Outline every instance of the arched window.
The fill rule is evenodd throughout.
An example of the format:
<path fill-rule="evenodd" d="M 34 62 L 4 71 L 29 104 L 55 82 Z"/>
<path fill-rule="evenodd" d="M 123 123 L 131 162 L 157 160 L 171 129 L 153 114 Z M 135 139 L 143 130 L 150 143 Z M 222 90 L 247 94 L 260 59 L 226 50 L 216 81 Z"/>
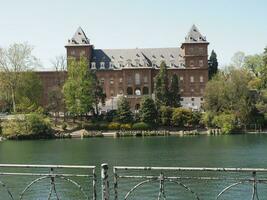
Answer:
<path fill-rule="evenodd" d="M 127 95 L 133 95 L 133 91 L 132 87 L 128 87 L 127 90 Z"/>
<path fill-rule="evenodd" d="M 135 91 L 135 95 L 140 96 L 141 95 L 141 91 L 140 88 L 136 88 Z"/>
<path fill-rule="evenodd" d="M 143 87 L 143 95 L 148 95 L 149 94 L 149 90 L 148 87 Z"/>
<path fill-rule="evenodd" d="M 141 74 L 137 73 L 135 75 L 135 83 L 136 85 L 140 85 L 140 75 Z"/>

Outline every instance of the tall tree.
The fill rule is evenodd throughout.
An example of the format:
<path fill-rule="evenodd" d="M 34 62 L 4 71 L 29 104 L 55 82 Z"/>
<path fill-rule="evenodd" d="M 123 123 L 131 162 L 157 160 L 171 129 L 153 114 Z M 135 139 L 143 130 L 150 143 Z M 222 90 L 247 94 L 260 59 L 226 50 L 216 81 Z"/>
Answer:
<path fill-rule="evenodd" d="M 165 105 L 166 106 L 168 105 L 169 91 L 169 81 L 168 76 L 166 63 L 163 61 L 160 66 L 160 70 L 156 77 L 155 86 L 155 94 L 156 102 L 157 106 Z"/>
<path fill-rule="evenodd" d="M 83 115 L 91 111 L 93 101 L 92 92 L 92 77 L 88 69 L 88 62 L 86 58 L 80 58 L 82 59 L 78 60 L 73 59 L 69 60 L 68 71 L 68 77 L 63 87 L 63 92 L 66 104 L 66 108 L 71 114 L 75 116 L 79 115 Z"/>
<path fill-rule="evenodd" d="M 233 55 L 233 56 L 231 60 L 232 60 L 232 66 L 235 68 L 239 68 L 243 67 L 245 59 L 245 53 L 241 51 L 237 52 Z"/>
<path fill-rule="evenodd" d="M 8 91 L 10 94 L 13 111 L 14 112 L 16 112 L 16 107 L 18 99 L 17 100 L 17 95 L 18 87 L 20 86 L 22 77 L 24 72 L 32 70 L 38 66 L 39 66 L 39 63 L 37 59 L 32 54 L 32 52 L 33 48 L 26 43 L 22 43 L 24 44 L 14 44 L 10 46 L 6 49 L 0 49 L 0 84 L 4 84 L 4 89 Z"/>
<path fill-rule="evenodd" d="M 65 112 L 66 114 L 65 102 L 63 92 L 63 86 L 66 80 L 67 76 L 67 66 L 66 57 L 64 56 L 58 56 L 53 60 L 51 62 L 53 67 L 56 73 L 55 79 L 56 77 L 56 83 L 48 95 L 48 105 L 47 107 L 48 111 L 53 112 L 54 114 L 55 124 L 57 124 L 57 120 L 59 117 L 59 113 L 62 112 L 64 113 L 64 121 L 65 119 Z"/>
<path fill-rule="evenodd" d="M 95 72 L 93 70 L 91 73 L 93 81 L 92 93 L 93 99 L 93 113 L 98 116 L 99 114 L 99 104 L 101 103 L 102 105 L 105 104 L 106 95 L 103 90 L 103 88 L 98 79 Z"/>
<path fill-rule="evenodd" d="M 152 125 L 156 123 L 157 117 L 156 119 L 157 113 L 156 106 L 153 99 L 149 97 L 145 97 L 142 99 L 140 111 L 140 115 L 141 121 Z"/>
<path fill-rule="evenodd" d="M 212 78 L 218 71 L 218 66 L 217 55 L 214 50 L 212 50 L 211 55 L 208 61 L 208 69 L 209 79 L 213 79 Z"/>
<path fill-rule="evenodd" d="M 118 117 L 118 121 L 122 123 L 131 123 L 133 121 L 133 117 L 132 113 L 130 109 L 130 105 L 126 98 L 125 97 L 121 97 L 118 102 L 118 107 L 117 111 Z"/>
<path fill-rule="evenodd" d="M 43 88 L 42 83 L 38 75 L 34 72 L 33 72 L 27 71 L 29 72 L 24 72 L 22 73 L 20 85 L 18 87 L 16 92 L 17 100 L 17 110 L 18 112 L 27 113 L 36 111 L 40 106 L 40 101 Z"/>
<path fill-rule="evenodd" d="M 180 95 L 179 86 L 179 82 L 177 74 L 173 74 L 172 77 L 170 86 L 169 97 L 169 106 L 174 107 L 179 107 L 181 106 L 180 101 Z"/>

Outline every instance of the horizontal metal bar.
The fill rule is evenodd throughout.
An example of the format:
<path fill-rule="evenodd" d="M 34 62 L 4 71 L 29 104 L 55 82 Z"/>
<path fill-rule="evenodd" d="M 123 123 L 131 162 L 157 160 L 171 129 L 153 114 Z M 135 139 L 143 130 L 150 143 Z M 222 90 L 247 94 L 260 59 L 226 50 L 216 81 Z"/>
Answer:
<path fill-rule="evenodd" d="M 162 170 L 181 171 L 208 171 L 225 172 L 267 172 L 267 168 L 206 168 L 188 167 L 139 167 L 121 166 L 114 166 L 114 169 L 119 170 Z"/>
<path fill-rule="evenodd" d="M 32 165 L 16 164 L 0 164 L 0 168 L 46 168 L 63 169 L 94 169 L 97 167 L 93 166 L 77 165 Z"/>
<path fill-rule="evenodd" d="M 76 174 L 49 174 L 45 173 L 47 174 L 43 173 L 9 173 L 3 172 L 5 173 L 0 172 L 0 176 L 48 176 L 55 177 L 59 176 L 70 177 L 95 177 L 92 175 Z"/>
<path fill-rule="evenodd" d="M 252 178 L 231 178 L 209 177 L 164 177 L 164 179 L 173 180 L 225 180 L 242 181 L 256 181 Z M 130 178 L 137 179 L 152 179 L 157 180 L 155 179 L 160 179 L 160 176 L 117 176 L 117 178 L 124 179 L 132 179 Z M 263 178 L 261 179 L 257 179 L 257 181 L 267 181 L 267 178 Z"/>

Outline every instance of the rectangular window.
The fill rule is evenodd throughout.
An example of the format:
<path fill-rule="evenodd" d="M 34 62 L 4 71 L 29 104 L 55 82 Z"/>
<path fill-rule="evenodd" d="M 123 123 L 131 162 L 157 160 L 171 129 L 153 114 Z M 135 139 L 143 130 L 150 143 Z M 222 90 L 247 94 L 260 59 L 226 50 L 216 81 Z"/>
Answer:
<path fill-rule="evenodd" d="M 199 66 L 202 67 L 204 66 L 204 64 L 203 60 L 199 60 Z"/>
<path fill-rule="evenodd" d="M 194 60 L 190 60 L 190 67 L 194 67 Z"/>
<path fill-rule="evenodd" d="M 114 79 L 112 78 L 110 78 L 110 84 L 114 84 Z"/>
<path fill-rule="evenodd" d="M 194 76 L 190 76 L 190 82 L 193 83 L 194 81 Z"/>
<path fill-rule="evenodd" d="M 183 81 L 183 76 L 180 76 L 180 81 Z"/>
<path fill-rule="evenodd" d="M 148 80 L 147 76 L 144 76 L 144 83 L 147 83 L 148 81 Z"/>
<path fill-rule="evenodd" d="M 121 78 L 119 78 L 119 82 L 122 83 L 123 81 L 123 79 Z"/>
<path fill-rule="evenodd" d="M 200 81 L 201 83 L 204 82 L 203 76 L 200 76 Z"/>

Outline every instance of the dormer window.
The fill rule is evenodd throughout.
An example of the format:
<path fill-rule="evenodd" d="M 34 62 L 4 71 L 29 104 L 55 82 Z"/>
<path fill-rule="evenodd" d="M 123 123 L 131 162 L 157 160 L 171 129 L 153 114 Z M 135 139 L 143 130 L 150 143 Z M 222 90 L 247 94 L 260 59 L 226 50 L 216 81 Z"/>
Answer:
<path fill-rule="evenodd" d="M 155 68 L 157 67 L 156 62 L 156 60 L 153 60 L 152 63 L 152 67 Z"/>
<path fill-rule="evenodd" d="M 127 61 L 127 67 L 131 67 L 132 66 L 132 62 L 129 58 Z"/>
<path fill-rule="evenodd" d="M 100 69 L 105 69 L 105 62 L 100 62 Z"/>
<path fill-rule="evenodd" d="M 199 40 L 202 40 L 202 37 L 199 37 Z"/>
<path fill-rule="evenodd" d="M 96 69 L 96 64 L 97 63 L 93 62 L 91 64 L 91 69 Z"/>
<path fill-rule="evenodd" d="M 140 60 L 138 59 L 135 60 L 136 66 L 137 67 L 139 67 L 140 63 Z"/>
<path fill-rule="evenodd" d="M 112 69 L 113 69 L 114 66 L 113 62 L 110 62 L 109 64 L 109 68 Z"/>
<path fill-rule="evenodd" d="M 175 67 L 174 60 L 171 60 L 170 63 L 170 67 Z"/>

